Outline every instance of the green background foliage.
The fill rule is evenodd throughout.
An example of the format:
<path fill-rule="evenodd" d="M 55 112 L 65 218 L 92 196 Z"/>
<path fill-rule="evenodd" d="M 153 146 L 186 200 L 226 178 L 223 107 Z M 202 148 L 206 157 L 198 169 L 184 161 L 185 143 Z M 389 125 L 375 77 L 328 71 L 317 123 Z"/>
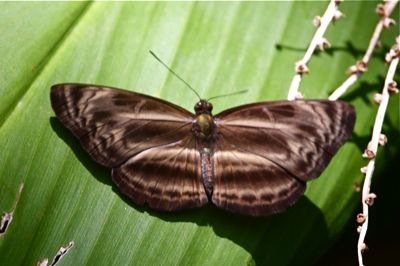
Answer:
<path fill-rule="evenodd" d="M 393 43 L 397 30 L 393 28 L 383 33 L 382 46 L 372 59 L 367 72 L 344 98 L 357 108 L 357 121 L 353 137 L 339 152 L 321 177 L 309 183 L 305 196 L 285 213 L 267 218 L 251 218 L 227 213 L 210 206 L 201 209 L 177 213 L 160 213 L 132 204 L 116 190 L 110 179 L 110 171 L 92 162 L 79 146 L 79 142 L 55 119 L 49 103 L 49 87 L 55 83 L 72 82 L 99 84 L 128 89 L 162 98 L 192 110 L 197 97 L 148 54 L 150 48 L 194 87 L 205 98 L 244 89 L 249 91 L 245 94 L 213 100 L 216 113 L 227 108 L 251 102 L 286 98 L 296 62 L 302 57 L 315 29 L 311 23 L 314 16 L 323 13 L 328 2 L 314 2 L 60 2 L 0 2 L 0 100 L 0 211 L 10 211 L 16 199 L 19 186 L 24 182 L 24 188 L 14 213 L 14 218 L 6 234 L 0 237 L 0 265 L 31 265 L 46 257 L 51 260 L 59 248 L 73 239 L 75 246 L 62 260 L 60 265 L 288 265 L 307 265 L 316 261 L 336 239 L 358 205 L 359 195 L 354 188 L 354 183 L 363 180 L 359 169 L 366 163 L 360 156 L 368 141 L 377 108 L 371 101 L 372 94 L 382 89 L 386 68 L 383 58 L 384 53 Z M 348 1 L 340 6 L 346 17 L 329 28 L 327 36 L 333 47 L 326 53 L 316 53 L 309 66 L 312 73 L 305 76 L 301 88 L 307 98 L 325 98 L 344 80 L 346 68 L 362 57 L 378 18 L 374 13 L 376 2 Z M 397 137 L 399 130 L 399 96 L 391 99 L 384 130 Z M 398 155 L 398 145 L 391 144 L 378 158 L 377 174 Z"/>

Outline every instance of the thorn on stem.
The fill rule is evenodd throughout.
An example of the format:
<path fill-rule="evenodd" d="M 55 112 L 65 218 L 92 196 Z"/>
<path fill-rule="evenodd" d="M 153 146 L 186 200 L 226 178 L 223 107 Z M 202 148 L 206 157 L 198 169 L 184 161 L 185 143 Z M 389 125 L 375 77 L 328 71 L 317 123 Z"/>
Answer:
<path fill-rule="evenodd" d="M 375 154 L 372 150 L 368 149 L 366 149 L 362 155 L 363 158 L 372 159 L 374 159 L 376 155 Z"/>
<path fill-rule="evenodd" d="M 376 10 L 375 10 L 377 14 L 381 17 L 387 17 L 388 15 L 386 11 L 385 5 L 381 3 L 380 3 L 378 4 L 377 5 Z"/>
<path fill-rule="evenodd" d="M 296 100 L 300 99 L 304 99 L 304 95 L 300 92 L 298 91 L 296 94 L 295 98 Z"/>
<path fill-rule="evenodd" d="M 387 17 L 383 19 L 383 26 L 386 30 L 387 29 L 396 24 L 395 20 L 391 18 Z"/>
<path fill-rule="evenodd" d="M 348 74 L 361 74 L 367 71 L 367 63 L 361 60 L 362 61 L 357 61 L 355 65 L 350 66 L 348 70 L 347 69 Z"/>
<path fill-rule="evenodd" d="M 373 205 L 376 198 L 377 197 L 376 194 L 372 193 L 370 193 L 365 200 L 365 202 L 368 206 L 372 206 Z"/>
<path fill-rule="evenodd" d="M 397 37 L 396 40 L 397 43 L 393 46 L 385 56 L 385 60 L 388 64 L 389 63 L 395 58 L 400 57 L 400 44 L 399 37 Z"/>
<path fill-rule="evenodd" d="M 379 138 L 378 143 L 380 146 L 384 146 L 387 142 L 388 140 L 386 135 L 384 134 L 380 134 Z"/>
<path fill-rule="evenodd" d="M 368 169 L 368 168 L 369 167 L 365 166 L 360 169 L 361 173 L 366 174 Z"/>
<path fill-rule="evenodd" d="M 344 17 L 344 14 L 338 9 L 336 9 L 333 16 L 332 21 L 335 22 L 341 18 L 342 17 Z"/>
<path fill-rule="evenodd" d="M 358 215 L 357 213 L 356 220 L 358 224 L 363 224 L 365 222 L 366 218 L 366 217 L 363 213 L 359 213 Z"/>
<path fill-rule="evenodd" d="M 388 90 L 389 94 L 394 95 L 394 94 L 398 94 L 399 93 L 399 89 L 397 87 L 397 83 L 394 81 L 393 81 L 389 83 L 388 86 Z"/>
<path fill-rule="evenodd" d="M 297 61 L 295 65 L 295 69 L 296 73 L 301 75 L 305 73 L 309 73 L 309 70 L 307 66 L 304 62 L 300 61 Z"/>
<path fill-rule="evenodd" d="M 331 45 L 327 39 L 323 37 L 322 37 L 320 41 L 317 45 L 320 50 L 323 51 L 327 48 L 330 48 L 331 46 Z"/>
<path fill-rule="evenodd" d="M 364 242 L 361 246 L 361 252 L 365 252 L 368 251 L 368 247 Z"/>
<path fill-rule="evenodd" d="M 321 17 L 319 16 L 315 16 L 313 20 L 313 24 L 316 28 L 320 27 L 321 23 Z"/>

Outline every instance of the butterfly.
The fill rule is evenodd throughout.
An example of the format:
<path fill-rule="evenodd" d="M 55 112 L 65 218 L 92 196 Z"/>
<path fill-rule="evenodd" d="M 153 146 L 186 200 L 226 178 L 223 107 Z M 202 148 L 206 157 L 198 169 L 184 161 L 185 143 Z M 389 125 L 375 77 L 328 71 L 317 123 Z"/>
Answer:
<path fill-rule="evenodd" d="M 154 210 L 175 211 L 200 207 L 210 202 L 220 208 L 236 213 L 253 216 L 265 216 L 281 212 L 296 202 L 304 193 L 307 181 L 320 175 L 340 147 L 351 135 L 355 121 L 355 111 L 351 104 L 341 101 L 315 100 L 276 101 L 252 103 L 228 109 L 214 116 L 212 112 L 213 106 L 208 100 L 201 100 L 194 105 L 194 114 L 172 103 L 153 97 L 138 93 L 104 86 L 80 84 L 58 84 L 51 87 L 51 105 L 57 117 L 79 140 L 84 150 L 98 163 L 111 169 L 113 181 L 121 192 L 138 205 L 147 205 Z"/>

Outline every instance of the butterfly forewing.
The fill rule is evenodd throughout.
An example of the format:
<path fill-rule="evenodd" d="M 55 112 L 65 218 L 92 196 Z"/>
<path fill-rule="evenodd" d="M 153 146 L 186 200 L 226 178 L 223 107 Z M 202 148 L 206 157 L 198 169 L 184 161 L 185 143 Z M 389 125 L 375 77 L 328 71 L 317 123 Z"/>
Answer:
<path fill-rule="evenodd" d="M 217 115 L 215 119 L 218 126 L 219 134 L 228 142 L 242 150 L 262 156 L 278 165 L 282 165 L 288 171 L 300 179 L 305 181 L 319 176 L 339 147 L 350 137 L 355 121 L 355 115 L 354 108 L 347 103 L 339 101 L 311 100 L 299 100 L 295 101 L 284 101 L 268 102 L 252 104 L 230 109 Z"/>
<path fill-rule="evenodd" d="M 152 147 L 176 142 L 186 137 L 190 132 L 193 115 L 184 109 L 161 100 L 144 95 L 112 88 L 78 84 L 62 84 L 51 87 L 51 100 L 52 106 L 57 116 L 65 126 L 71 130 L 80 140 L 82 145 L 94 160 L 107 167 L 116 167 L 138 153 Z"/>

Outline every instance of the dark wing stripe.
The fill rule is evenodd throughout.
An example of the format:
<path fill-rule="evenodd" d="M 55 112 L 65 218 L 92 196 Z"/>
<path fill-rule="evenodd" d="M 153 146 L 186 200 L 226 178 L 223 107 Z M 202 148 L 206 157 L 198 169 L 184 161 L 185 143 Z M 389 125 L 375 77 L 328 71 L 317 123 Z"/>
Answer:
<path fill-rule="evenodd" d="M 276 160 L 272 159 L 272 158 L 265 155 L 259 154 L 252 151 L 248 149 L 244 149 L 232 143 L 231 142 L 231 147 L 235 147 L 233 148 L 243 153 L 248 153 L 262 158 L 273 164 L 278 167 L 283 171 L 292 177 L 296 179 L 299 179 L 299 181 L 302 181 L 295 173 L 287 169 L 287 167 L 285 167 L 285 162 L 281 163 L 280 163 Z M 241 159 L 232 151 L 228 151 L 231 153 L 240 161 L 242 162 L 242 165 L 246 164 L 245 163 L 241 161 Z M 224 139 L 224 135 L 222 132 L 221 135 Z M 223 129 L 226 130 L 226 128 Z"/>
<path fill-rule="evenodd" d="M 121 191 L 138 204 L 148 204 L 152 208 L 167 211 L 198 207 L 206 204 L 208 200 L 201 182 L 201 176 L 199 154 L 195 148 L 196 144 L 191 131 L 194 115 L 182 108 L 162 100 L 136 93 L 110 88 L 80 84 L 62 84 L 51 87 L 51 104 L 59 120 L 79 138 L 83 147 L 87 150 L 94 160 L 112 169 L 113 179 Z"/>
<path fill-rule="evenodd" d="M 175 142 L 182 139 L 191 132 L 190 124 L 193 119 L 193 115 L 187 111 L 168 102 L 140 94 L 116 89 L 80 84 L 62 84 L 51 87 L 51 100 L 52 106 L 58 118 L 76 136 L 80 139 L 82 145 L 95 161 L 108 167 L 114 167 L 124 162 L 138 152 L 156 146 Z"/>
<path fill-rule="evenodd" d="M 180 149 L 174 157 L 173 155 L 172 161 L 169 161 L 170 165 L 172 166 L 177 164 L 177 158 L 183 153 L 185 149 L 183 147 L 181 150 Z M 155 197 L 155 191 L 157 191 L 157 188 L 159 184 L 163 177 L 161 173 L 162 173 L 160 170 L 160 174 L 159 174 L 155 183 L 153 192 L 151 193 L 151 197 Z M 172 191 L 174 191 L 176 181 L 177 177 L 175 176 L 169 181 L 169 185 L 173 185 L 172 187 Z M 182 140 L 178 142 L 173 144 L 169 144 L 166 146 L 177 145 L 182 144 Z M 185 167 L 187 164 L 187 155 L 185 161 Z M 163 187 L 162 186 L 159 190 L 163 192 Z M 160 146 L 157 148 L 163 148 L 164 145 Z M 151 148 L 154 149 L 155 147 Z"/>
<path fill-rule="evenodd" d="M 275 160 L 267 155 L 265 155 L 253 152 L 252 151 L 248 149 L 244 149 L 241 147 L 234 145 L 236 149 L 242 152 L 246 153 L 250 153 L 263 158 L 272 163 L 278 167 L 283 171 L 294 178 L 298 179 L 298 177 L 295 172 L 290 171 L 285 167 L 284 162 L 280 163 L 276 160 Z M 279 139 L 275 138 L 273 139 L 277 140 L 282 146 L 282 148 L 285 148 L 285 144 L 284 146 L 282 143 L 280 143 Z"/>
<path fill-rule="evenodd" d="M 198 207 L 206 204 L 208 200 L 201 182 L 201 173 L 199 170 L 199 155 L 198 151 L 194 149 L 196 143 L 191 135 L 179 143 L 170 144 L 149 149 L 138 154 L 119 167 L 113 169 L 113 179 L 122 192 L 129 197 L 136 203 L 141 205 L 147 204 L 154 209 L 169 211 Z"/>
<path fill-rule="evenodd" d="M 232 131 L 236 131 L 236 132 L 242 128 L 252 129 L 257 130 L 266 130 L 272 133 L 274 131 L 279 131 L 281 135 L 282 134 L 287 136 L 290 138 L 294 137 L 283 130 L 281 128 L 271 127 L 259 127 L 247 125 L 230 125 L 226 128 L 228 128 Z M 312 139 L 304 135 L 300 136 L 308 141 L 313 143 L 317 147 L 322 149 L 326 152 L 333 155 L 334 153 L 326 148 L 325 146 L 313 139 Z M 276 138 L 272 135 L 268 137 L 274 137 L 282 146 L 286 146 L 285 143 L 280 140 L 280 139 Z M 315 123 L 314 125 L 310 123 L 298 123 L 298 124 L 310 126 L 315 126 Z M 220 126 L 224 126 L 223 122 Z M 290 121 L 286 122 L 290 124 Z"/>
<path fill-rule="evenodd" d="M 212 200 L 215 205 L 221 208 L 238 213 L 256 216 L 263 216 L 282 211 L 292 204 L 301 196 L 305 188 L 305 184 L 289 175 L 279 167 L 269 163 L 266 159 L 256 155 L 242 152 L 235 150 L 228 150 L 225 145 L 226 141 L 222 140 L 223 143 L 217 147 L 214 156 L 214 160 L 216 167 L 214 190 Z"/>
<path fill-rule="evenodd" d="M 91 145 L 85 147 L 89 154 L 92 154 L 98 152 L 108 147 L 115 145 L 119 142 L 124 142 L 128 138 L 133 135 L 139 130 L 145 127 L 151 126 L 152 121 L 148 121 L 139 126 L 127 131 L 123 127 L 124 124 L 132 124 L 133 121 L 130 120 L 119 125 L 120 129 L 112 132 L 108 137 L 103 138 L 99 141 L 95 143 L 89 142 L 86 138 L 91 137 L 81 137 L 83 144 L 88 143 Z M 176 132 L 188 126 L 188 124 L 183 124 L 173 130 L 162 133 L 152 137 L 153 138 L 147 138 L 145 142 L 152 143 L 152 147 L 162 145 L 165 143 L 159 144 L 161 139 L 175 136 Z M 130 149 L 125 149 L 123 145 L 120 152 L 120 156 L 131 156 L 142 151 L 142 149 L 137 150 L 136 153 L 132 153 L 132 150 L 136 150 L 143 143 L 137 142 L 136 145 L 130 147 Z M 106 142 L 111 139 L 113 140 L 108 143 Z"/>
<path fill-rule="evenodd" d="M 319 176 L 343 142 L 350 136 L 354 124 L 355 116 L 354 109 L 348 104 L 343 102 L 321 101 L 299 101 L 270 102 L 239 107 L 225 111 L 215 118 L 220 131 L 232 138 L 232 143 L 243 150 L 257 154 L 266 158 L 272 159 L 276 162 L 282 162 L 285 168 L 302 180 L 307 180 Z M 241 132 L 240 136 L 232 132 Z"/>
<path fill-rule="evenodd" d="M 239 131 L 237 129 L 233 130 L 229 127 L 220 127 L 225 131 L 231 131 L 232 134 L 230 136 L 232 142 L 231 144 L 234 148 L 243 152 L 247 152 L 261 157 L 269 161 L 279 167 L 283 170 L 289 174 L 294 178 L 302 180 L 299 176 L 297 171 L 291 170 L 287 168 L 287 160 L 282 160 L 278 158 L 277 159 L 273 159 L 274 154 L 276 158 L 276 153 L 269 154 L 268 148 L 263 147 L 262 145 L 255 142 L 252 143 L 252 147 L 246 148 L 241 145 L 240 138 L 242 138 L 235 133 Z M 282 143 L 281 139 L 277 138 L 272 135 L 267 136 L 273 138 L 276 140 L 275 144 L 280 144 L 280 148 L 284 151 L 289 149 L 287 144 Z M 316 158 L 311 158 L 312 161 L 320 167 L 323 167 L 321 161 Z M 294 155 L 298 157 L 298 160 L 303 160 L 303 157 L 293 150 L 291 150 L 290 155 Z M 265 150 L 264 154 L 259 153 L 258 151 Z M 226 137 L 226 132 L 225 134 L 221 132 L 221 136 Z M 283 163 L 279 163 L 280 160 Z M 257 147 L 257 149 L 254 148 Z"/>
<path fill-rule="evenodd" d="M 355 119 L 354 109 L 349 104 L 342 102 L 318 101 L 283 101 L 259 103 L 241 106 L 224 111 L 215 117 L 218 132 L 218 136 L 214 150 L 214 157 L 215 173 L 212 200 L 215 205 L 233 212 L 257 216 L 263 216 L 282 211 L 296 202 L 305 190 L 307 180 L 319 176 L 337 150 L 351 134 Z"/>

